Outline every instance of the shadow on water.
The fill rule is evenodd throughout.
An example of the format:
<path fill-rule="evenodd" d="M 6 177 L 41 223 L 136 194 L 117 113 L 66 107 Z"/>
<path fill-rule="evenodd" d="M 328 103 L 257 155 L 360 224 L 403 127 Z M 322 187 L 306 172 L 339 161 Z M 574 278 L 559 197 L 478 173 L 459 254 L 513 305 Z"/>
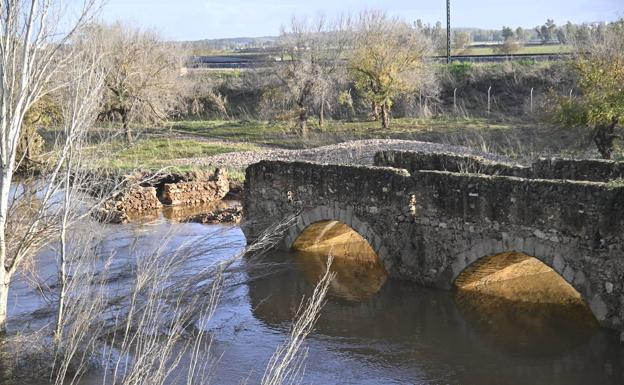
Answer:
<path fill-rule="evenodd" d="M 398 369 L 401 381 L 418 383 L 493 384 L 623 384 L 624 350 L 619 346 L 616 333 L 598 328 L 594 318 L 585 307 L 578 304 L 561 305 L 520 303 L 497 297 L 462 291 L 448 291 L 420 288 L 410 283 L 387 280 L 380 264 L 364 264 L 349 260 L 336 260 L 332 268 L 336 274 L 329 299 L 318 322 L 314 339 L 332 343 L 334 349 L 344 355 L 375 363 L 390 373 Z M 324 270 L 326 257 L 304 252 L 287 252 L 274 255 L 278 259 L 290 264 L 290 268 L 277 274 L 249 284 L 249 294 L 254 316 L 272 328 L 284 328 L 293 317 L 302 297 L 310 294 L 317 279 Z"/>

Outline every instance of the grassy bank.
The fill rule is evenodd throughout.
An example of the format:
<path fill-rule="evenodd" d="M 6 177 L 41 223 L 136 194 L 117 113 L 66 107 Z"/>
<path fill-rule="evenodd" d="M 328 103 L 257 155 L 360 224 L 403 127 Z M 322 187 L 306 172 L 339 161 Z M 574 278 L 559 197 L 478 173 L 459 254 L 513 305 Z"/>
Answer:
<path fill-rule="evenodd" d="M 258 149 L 256 145 L 249 143 L 230 143 L 192 139 L 193 138 L 161 137 L 151 137 L 147 136 L 130 145 L 121 141 L 116 141 L 104 144 L 95 143 L 88 148 L 88 156 L 91 160 L 89 163 L 91 167 L 125 171 L 139 170 L 178 172 L 201 170 L 206 170 L 206 167 L 195 166 L 190 159 L 244 151 L 254 151 Z M 232 179 L 242 181 L 244 177 L 244 170 L 229 167 L 228 171 Z"/>
<path fill-rule="evenodd" d="M 228 153 L 244 151 L 253 151 L 258 147 L 252 144 L 203 142 L 191 139 L 161 138 L 146 138 L 138 141 L 130 146 L 118 145 L 113 147 L 111 157 L 105 160 L 105 166 L 113 168 L 124 169 L 134 169 L 138 168 L 155 169 L 171 166 L 171 161 L 190 158 L 203 157 Z"/>
<path fill-rule="evenodd" d="M 310 121 L 310 133 L 308 137 L 304 138 L 296 134 L 293 123 L 282 122 L 274 123 L 258 121 L 180 121 L 172 123 L 169 130 L 178 134 L 191 135 L 207 139 L 214 139 L 262 145 L 270 145 L 283 148 L 303 148 L 340 142 L 348 140 L 382 138 L 411 139 L 430 134 L 438 134 L 442 136 L 462 132 L 510 130 L 516 127 L 526 127 L 528 123 L 517 121 L 499 121 L 476 118 L 464 119 L 445 118 L 423 119 L 400 118 L 392 120 L 391 128 L 383 129 L 377 121 L 327 121 L 322 129 L 315 121 Z"/>
<path fill-rule="evenodd" d="M 272 122 L 243 120 L 193 120 L 172 122 L 162 127 L 136 128 L 140 139 L 128 146 L 121 137 L 105 143 L 93 142 L 89 152 L 94 167 L 128 170 L 140 169 L 155 170 L 188 171 L 205 168 L 206 162 L 198 162 L 199 159 L 216 155 L 273 148 L 299 149 L 316 147 L 353 140 L 370 139 L 395 139 L 414 140 L 466 146 L 511 157 L 521 161 L 543 156 L 586 157 L 597 157 L 587 129 L 562 129 L 532 121 L 517 119 L 454 118 L 410 119 L 394 119 L 389 129 L 383 129 L 376 121 L 328 121 L 322 130 L 315 121 L 310 121 L 310 134 L 304 138 L 296 134 L 292 122 Z M 228 170 L 234 179 L 243 180 L 245 170 L 233 168 Z M 118 132 L 120 128 L 108 127 L 102 130 Z M 615 157 L 622 159 L 622 152 L 619 148 Z"/>
<path fill-rule="evenodd" d="M 389 129 L 383 129 L 376 121 L 360 121 L 354 122 L 328 121 L 322 130 L 313 121 L 309 136 L 303 139 L 294 132 L 292 123 L 270 123 L 258 121 L 180 121 L 171 124 L 170 131 L 180 135 L 186 135 L 204 140 L 226 140 L 231 142 L 294 149 L 308 148 L 354 140 L 369 139 L 398 139 L 426 141 L 476 147 L 481 150 L 500 153 L 514 157 L 523 157 L 556 154 L 575 154 L 592 148 L 586 131 L 582 129 L 562 129 L 532 121 L 516 119 L 452 118 L 411 119 L 404 118 L 393 120 Z"/>

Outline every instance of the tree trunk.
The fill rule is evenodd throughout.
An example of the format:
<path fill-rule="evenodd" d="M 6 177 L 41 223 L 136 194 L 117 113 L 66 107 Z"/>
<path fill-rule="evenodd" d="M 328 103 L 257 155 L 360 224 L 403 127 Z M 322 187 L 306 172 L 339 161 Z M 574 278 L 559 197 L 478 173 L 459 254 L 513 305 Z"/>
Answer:
<path fill-rule="evenodd" d="M 4 334 L 6 332 L 8 296 L 10 278 L 6 266 L 7 255 L 6 232 L 6 224 L 8 213 L 8 209 L 9 193 L 12 180 L 12 175 L 13 171 L 11 166 L 7 167 L 7 168 L 0 170 L 1 179 L 0 180 L 0 334 Z"/>
<path fill-rule="evenodd" d="M 390 117 L 389 110 L 388 106 L 385 103 L 381 105 L 381 113 L 382 127 L 385 129 L 389 128 L 390 122 Z"/>
<path fill-rule="evenodd" d="M 603 159 L 611 159 L 613 151 L 614 144 L 614 140 L 619 137 L 615 133 L 615 127 L 618 122 L 618 118 L 613 118 L 611 124 L 600 124 L 595 127 L 594 137 L 594 141 Z"/>
<path fill-rule="evenodd" d="M 131 144 L 133 143 L 133 138 L 129 122 L 129 116 L 128 112 L 124 110 L 121 114 L 122 120 L 122 127 L 126 134 L 126 138 L 128 143 Z"/>
<path fill-rule="evenodd" d="M 4 267 L 0 267 L 0 336 L 6 333 L 7 319 L 8 297 L 9 286 L 6 279 L 7 273 Z"/>
<path fill-rule="evenodd" d="M 379 106 L 376 102 L 372 102 L 372 117 L 374 121 L 380 120 L 379 119 L 380 115 L 379 110 Z"/>
<path fill-rule="evenodd" d="M 300 108 L 299 115 L 299 133 L 301 137 L 307 137 L 308 132 L 307 131 L 307 126 L 308 114 L 307 109 L 303 108 Z"/>
<path fill-rule="evenodd" d="M 71 167 L 68 166 L 65 176 L 65 184 L 63 214 L 60 231 L 60 248 L 58 258 L 58 270 L 59 300 L 57 310 L 57 315 L 55 333 L 54 338 L 57 345 L 61 342 L 63 332 L 65 303 L 67 291 L 67 238 L 68 218 L 70 207 L 70 193 Z"/>
<path fill-rule="evenodd" d="M 322 129 L 324 125 L 325 118 L 324 115 L 324 111 L 325 101 L 322 99 L 320 106 L 319 113 L 319 127 Z"/>

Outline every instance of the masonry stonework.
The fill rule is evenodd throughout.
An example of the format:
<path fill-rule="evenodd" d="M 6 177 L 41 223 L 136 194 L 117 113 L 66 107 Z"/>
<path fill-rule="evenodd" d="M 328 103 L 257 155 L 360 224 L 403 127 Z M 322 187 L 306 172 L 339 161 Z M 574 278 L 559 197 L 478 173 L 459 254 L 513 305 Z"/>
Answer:
<path fill-rule="evenodd" d="M 448 166 L 462 159 L 426 156 L 420 159 L 418 154 L 379 153 L 377 163 L 399 167 L 362 167 L 293 162 L 264 161 L 248 167 L 245 185 L 243 229 L 249 241 L 253 241 L 268 227 L 293 215 L 298 215 L 297 222 L 284 237 L 282 246 L 288 248 L 308 225 L 323 220 L 336 220 L 347 224 L 368 240 L 391 276 L 414 281 L 425 286 L 449 289 L 458 275 L 468 266 L 482 257 L 508 252 L 520 252 L 537 258 L 555 270 L 582 295 L 598 320 L 605 327 L 624 329 L 624 186 L 605 182 L 617 166 L 601 164 L 605 181 L 577 181 L 564 179 L 571 173 L 581 175 L 587 164 L 578 163 L 570 172 L 571 162 L 551 161 L 536 174 L 535 166 L 527 168 L 503 165 L 495 171 L 475 159 L 473 171 Z M 554 179 L 539 179 L 549 171 Z"/>

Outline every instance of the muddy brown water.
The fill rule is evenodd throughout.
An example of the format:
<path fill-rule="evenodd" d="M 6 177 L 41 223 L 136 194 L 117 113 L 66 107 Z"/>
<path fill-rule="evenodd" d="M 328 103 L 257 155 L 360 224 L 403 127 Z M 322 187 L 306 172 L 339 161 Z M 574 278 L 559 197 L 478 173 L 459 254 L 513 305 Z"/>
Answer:
<path fill-rule="evenodd" d="M 549 304 L 527 304 L 479 295 L 421 288 L 412 283 L 387 279 L 382 267 L 374 263 L 340 260 L 332 266 L 337 275 L 330 288 L 330 296 L 313 333 L 306 343 L 308 353 L 302 384 L 448 384 L 469 385 L 508 384 L 555 385 L 624 384 L 624 351 L 615 332 L 597 328 L 581 309 Z M 313 253 L 297 252 L 273 252 L 268 258 L 284 263 L 275 272 L 226 291 L 214 316 L 207 326 L 212 338 L 212 356 L 218 358 L 212 384 L 259 383 L 271 354 L 287 335 L 290 322 L 303 296 L 310 294 L 325 265 L 325 256 Z M 151 247 L 173 232 L 170 247 L 194 239 L 206 239 L 226 247 L 216 248 L 205 256 L 205 262 L 223 259 L 239 251 L 246 241 L 239 227 L 174 223 L 162 216 L 151 223 L 103 226 L 106 237 L 105 247 L 115 249 L 120 259 L 128 258 L 131 248 Z M 16 282 L 11 289 L 10 315 L 25 318 L 45 302 L 23 282 Z M 40 258 L 40 269 L 44 274 L 54 275 L 52 258 L 44 252 Z M 84 385 L 101 384 L 101 374 L 96 372 L 83 381 Z M 32 320 L 33 325 L 47 320 Z M 25 385 L 40 384 L 20 382 Z"/>

